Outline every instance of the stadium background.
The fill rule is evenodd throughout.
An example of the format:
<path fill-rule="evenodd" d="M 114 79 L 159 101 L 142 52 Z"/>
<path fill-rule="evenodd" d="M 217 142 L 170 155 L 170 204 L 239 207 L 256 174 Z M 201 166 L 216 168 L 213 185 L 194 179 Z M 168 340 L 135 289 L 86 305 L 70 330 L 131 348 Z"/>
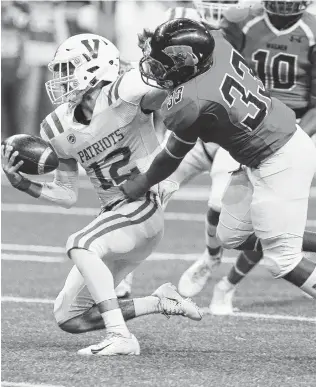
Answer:
<path fill-rule="evenodd" d="M 45 205 L 11 188 L 4 177 L 2 181 L 2 386 L 37 387 L 41 382 L 46 386 L 173 386 L 310 386 L 314 385 L 316 352 L 315 343 L 315 304 L 285 282 L 273 280 L 261 265 L 238 288 L 235 305 L 243 311 L 231 317 L 218 317 L 207 315 L 198 323 L 179 318 L 166 319 L 162 316 L 151 316 L 130 322 L 131 329 L 140 341 L 142 356 L 138 359 L 77 359 L 76 350 L 98 340 L 100 332 L 77 336 L 61 332 L 54 323 L 51 304 L 62 286 L 71 265 L 64 256 L 64 245 L 68 235 L 84 226 L 97 214 L 99 204 L 87 180 L 81 175 L 79 201 L 72 210 Z M 137 60 L 141 54 L 137 46 L 137 34 L 143 27 L 152 28 L 164 19 L 164 12 L 171 7 L 184 5 L 189 6 L 188 2 L 162 1 L 92 1 L 20 1 L 1 1 L 2 36 L 1 43 L 2 64 L 1 79 L 1 124 L 2 138 L 17 133 L 38 134 L 40 121 L 53 109 L 45 92 L 44 83 L 48 76 L 47 64 L 52 58 L 57 45 L 71 34 L 89 32 L 101 34 L 115 42 L 121 51 L 122 60 Z M 210 182 L 206 174 L 196 179 L 176 195 L 167 208 L 165 236 L 156 253 L 136 271 L 132 296 L 149 294 L 162 283 L 170 281 L 176 285 L 181 274 L 204 249 L 204 218 Z M 225 252 L 224 263 L 213 280 L 195 300 L 199 305 L 208 306 L 213 285 L 228 269 L 234 260 L 235 252 Z M 316 231 L 316 189 L 313 185 L 307 227 Z"/>

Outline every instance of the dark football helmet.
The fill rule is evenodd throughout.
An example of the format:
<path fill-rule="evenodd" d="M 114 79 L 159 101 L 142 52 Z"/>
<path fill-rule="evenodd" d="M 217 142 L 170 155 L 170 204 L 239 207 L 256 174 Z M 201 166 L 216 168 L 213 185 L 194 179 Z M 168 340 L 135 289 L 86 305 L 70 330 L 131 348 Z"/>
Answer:
<path fill-rule="evenodd" d="M 160 25 L 155 31 L 152 37 L 147 40 L 143 47 L 143 57 L 140 61 L 140 71 L 144 82 L 152 86 L 165 89 L 171 89 L 185 82 L 201 73 L 206 71 L 212 63 L 212 56 L 215 45 L 214 39 L 210 31 L 201 23 L 188 19 L 181 18 L 168 21 Z"/>
<path fill-rule="evenodd" d="M 296 0 L 292 1 L 284 0 L 286 1 L 263 1 L 263 4 L 265 9 L 268 13 L 280 16 L 291 16 L 298 15 L 304 12 L 308 6 L 312 2 L 310 1 L 300 1 Z"/>

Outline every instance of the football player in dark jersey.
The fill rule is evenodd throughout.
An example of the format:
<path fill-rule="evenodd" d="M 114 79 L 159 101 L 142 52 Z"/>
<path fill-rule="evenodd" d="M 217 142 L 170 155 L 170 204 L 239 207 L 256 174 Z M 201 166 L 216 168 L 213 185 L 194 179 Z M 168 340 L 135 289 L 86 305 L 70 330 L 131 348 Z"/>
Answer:
<path fill-rule="evenodd" d="M 295 111 L 297 120 L 301 122 L 302 128 L 311 136 L 316 130 L 316 111 L 315 107 L 316 83 L 316 59 L 315 54 L 316 18 L 306 11 L 308 1 L 289 1 L 285 2 L 269 1 L 264 2 L 264 8 L 257 2 L 243 4 L 240 0 L 237 7 L 220 2 L 206 1 L 195 1 L 201 14 L 206 18 L 208 23 L 214 24 L 214 15 L 224 16 L 222 22 L 215 20 L 222 27 L 227 39 L 243 54 L 247 62 L 258 74 L 271 94 L 281 100 Z M 212 179 L 212 190 L 220 195 L 211 195 L 208 203 L 209 207 L 206 218 L 206 248 L 202 256 L 187 269 L 180 278 L 178 289 L 183 296 L 191 297 L 200 292 L 210 278 L 220 258 L 213 251 L 216 246 L 215 230 L 218 222 L 222 192 L 220 188 L 229 178 L 229 173 L 233 168 L 234 159 L 221 147 L 215 155 L 211 173 L 217 179 Z M 232 299 L 236 285 L 262 258 L 262 252 L 245 251 L 241 252 L 231 272 L 215 285 L 210 306 L 211 313 L 218 314 L 229 314 L 233 312 Z M 306 231 L 303 238 L 315 245 L 315 234 Z M 303 249 L 310 248 L 310 243 L 304 243 Z M 291 60 L 296 66 L 290 66 Z"/>
<path fill-rule="evenodd" d="M 304 131 L 297 125 L 294 112 L 278 99 L 269 96 L 262 82 L 248 66 L 244 58 L 225 40 L 220 31 L 210 32 L 203 24 L 186 19 L 176 19 L 160 25 L 143 49 L 144 56 L 139 63 L 144 82 L 169 90 L 169 95 L 162 107 L 166 127 L 172 131 L 165 148 L 157 155 L 148 171 L 122 184 L 121 188 L 127 197 L 134 199 L 144 195 L 150 187 L 170 176 L 199 138 L 205 142 L 215 142 L 228 151 L 243 167 L 234 173 L 224 196 L 217 234 L 224 247 L 245 250 L 262 249 L 265 257 L 265 263 L 275 278 L 284 278 L 316 298 L 316 265 L 302 255 L 302 245 L 306 219 L 310 187 L 316 168 L 316 154 L 314 144 Z"/>
<path fill-rule="evenodd" d="M 225 10 L 221 25 L 226 37 L 237 50 L 243 55 L 247 62 L 260 78 L 272 96 L 277 98 L 294 110 L 297 121 L 305 132 L 311 136 L 315 135 L 316 131 L 316 17 L 307 11 L 307 7 L 311 1 L 263 1 L 263 7 L 237 9 L 233 7 Z M 242 252 L 230 272 L 215 285 L 210 308 L 213 313 L 224 314 L 233 312 L 232 297 L 236 286 L 245 276 L 262 258 L 262 252 Z M 305 239 L 316 237 L 310 233 L 305 233 Z"/>

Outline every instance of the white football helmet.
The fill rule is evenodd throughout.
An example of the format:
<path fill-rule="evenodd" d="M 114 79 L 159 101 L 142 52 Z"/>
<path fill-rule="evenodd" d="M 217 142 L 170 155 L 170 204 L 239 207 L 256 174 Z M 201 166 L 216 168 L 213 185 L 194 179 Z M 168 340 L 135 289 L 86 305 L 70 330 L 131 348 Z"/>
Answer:
<path fill-rule="evenodd" d="M 48 95 L 53 104 L 59 104 L 67 102 L 79 103 L 84 93 L 95 86 L 101 81 L 112 82 L 116 80 L 119 74 L 119 52 L 115 45 L 105 38 L 101 36 L 93 34 L 78 34 L 69 38 L 59 46 L 52 61 L 48 65 L 49 70 L 53 73 L 53 79 L 46 82 L 45 84 Z"/>
<path fill-rule="evenodd" d="M 253 0 L 229 0 L 225 1 L 221 0 L 194 0 L 194 4 L 204 19 L 211 25 L 217 28 L 219 28 L 221 20 L 224 15 L 225 11 L 232 7 L 248 7 L 252 6 L 255 1 Z"/>

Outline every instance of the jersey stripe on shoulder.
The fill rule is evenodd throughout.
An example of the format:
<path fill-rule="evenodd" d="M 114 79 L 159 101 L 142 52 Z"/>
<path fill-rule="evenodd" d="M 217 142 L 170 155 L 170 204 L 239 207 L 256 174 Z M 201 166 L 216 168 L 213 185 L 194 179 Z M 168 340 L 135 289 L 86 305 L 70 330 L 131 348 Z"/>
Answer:
<path fill-rule="evenodd" d="M 264 19 L 264 16 L 256 16 L 256 17 L 250 20 L 246 23 L 242 29 L 242 32 L 245 34 L 247 34 L 250 28 L 252 27 L 259 22 Z"/>
<path fill-rule="evenodd" d="M 53 113 L 52 111 L 51 117 L 59 133 L 63 133 L 64 131 L 64 129 L 56 113 L 56 111 L 54 111 Z"/>
<path fill-rule="evenodd" d="M 114 103 L 119 99 L 119 95 L 118 90 L 120 84 L 125 74 L 124 72 L 115 82 L 114 81 L 110 88 L 108 94 L 108 104 L 109 106 Z"/>
<path fill-rule="evenodd" d="M 51 127 L 47 121 L 47 119 L 44 119 L 41 124 L 41 126 L 44 132 L 45 133 L 49 140 L 53 138 L 54 137 L 54 133 Z"/>
<path fill-rule="evenodd" d="M 124 76 L 124 73 L 116 82 L 116 84 L 114 90 L 114 96 L 116 100 L 119 98 L 118 89 L 121 82 Z"/>
<path fill-rule="evenodd" d="M 112 91 L 114 87 L 115 83 L 116 82 L 113 82 L 108 92 L 108 103 L 109 107 L 113 102 L 112 101 Z"/>
<path fill-rule="evenodd" d="M 304 20 L 300 19 L 299 24 L 302 29 L 305 33 L 309 41 L 309 46 L 314 46 L 316 43 L 316 37 L 312 30 Z"/>

